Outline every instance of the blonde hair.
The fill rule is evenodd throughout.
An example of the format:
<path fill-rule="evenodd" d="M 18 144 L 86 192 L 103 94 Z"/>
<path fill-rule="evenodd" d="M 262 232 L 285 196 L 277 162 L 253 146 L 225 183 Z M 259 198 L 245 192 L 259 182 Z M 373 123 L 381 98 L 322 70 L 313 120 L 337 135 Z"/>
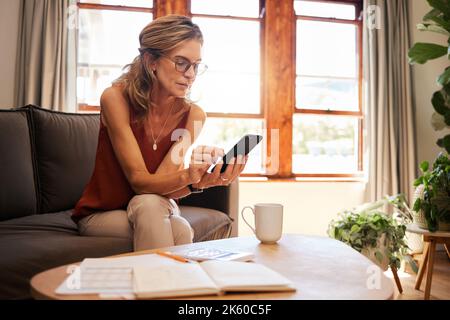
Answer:
<path fill-rule="evenodd" d="M 146 65 L 143 60 L 145 52 L 149 53 L 154 61 L 163 55 L 166 55 L 186 40 L 198 40 L 203 45 L 203 36 L 199 28 L 189 17 L 178 15 L 168 15 L 154 20 L 145 27 L 141 32 L 139 36 L 140 47 L 139 49 L 140 55 L 134 58 L 133 62 L 124 67 L 125 72 L 117 79 L 112 84 L 122 84 L 124 94 L 128 99 L 131 106 L 140 117 L 144 116 L 148 113 L 149 105 L 153 105 L 151 99 L 152 91 L 157 80 L 153 70 Z"/>

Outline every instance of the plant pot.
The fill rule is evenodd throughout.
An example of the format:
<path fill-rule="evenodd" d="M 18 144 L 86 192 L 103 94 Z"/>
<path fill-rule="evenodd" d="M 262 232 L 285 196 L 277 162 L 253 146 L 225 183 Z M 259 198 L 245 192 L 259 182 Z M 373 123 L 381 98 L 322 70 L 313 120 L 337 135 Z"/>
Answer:
<path fill-rule="evenodd" d="M 413 218 L 413 222 L 418 226 L 424 229 L 428 229 L 428 224 L 427 224 L 423 210 L 419 210 L 418 212 L 412 210 Z M 424 187 L 423 185 L 419 185 L 415 190 L 413 197 L 413 201 L 412 203 L 414 204 L 418 198 L 423 199 Z"/>
<path fill-rule="evenodd" d="M 428 227 L 423 210 L 419 210 L 419 212 L 413 211 L 412 210 L 413 216 L 413 222 L 419 227 L 423 229 L 428 229 Z"/>
<path fill-rule="evenodd" d="M 381 269 L 385 271 L 388 270 L 389 264 L 389 257 L 386 255 L 385 234 L 382 234 L 380 238 L 377 241 L 377 246 L 375 247 L 366 247 L 361 250 L 361 254 L 362 254 L 372 261 L 374 264 L 378 265 Z M 377 251 L 381 252 L 383 256 L 383 257 L 382 261 L 379 261 L 376 256 Z"/>
<path fill-rule="evenodd" d="M 418 226 L 421 228 L 428 230 L 428 224 L 427 224 L 423 210 L 420 210 L 417 212 L 413 210 L 412 212 L 413 214 L 413 222 Z M 423 199 L 424 187 L 423 185 L 419 185 L 415 190 L 413 198 L 413 204 L 415 203 L 416 199 L 421 198 L 419 199 Z M 437 230 L 440 231 L 450 231 L 450 222 L 439 220 L 438 223 Z"/>
<path fill-rule="evenodd" d="M 421 253 L 423 252 L 423 248 L 424 246 L 422 236 L 421 234 L 413 233 L 406 231 L 405 234 L 407 244 L 409 248 L 409 254 L 416 254 Z"/>

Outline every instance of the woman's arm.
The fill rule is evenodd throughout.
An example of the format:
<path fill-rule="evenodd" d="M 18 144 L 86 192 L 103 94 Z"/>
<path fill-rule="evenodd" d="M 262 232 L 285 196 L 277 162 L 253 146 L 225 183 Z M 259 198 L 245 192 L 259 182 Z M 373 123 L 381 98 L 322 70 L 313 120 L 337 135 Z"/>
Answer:
<path fill-rule="evenodd" d="M 156 174 L 162 173 L 175 172 L 184 169 L 184 160 L 188 150 L 197 139 L 203 127 L 206 118 L 206 114 L 199 106 L 192 104 L 186 124 L 186 128 L 185 135 L 183 135 L 182 139 L 174 143 L 156 171 Z M 182 189 L 165 194 L 164 195 L 169 198 L 174 199 L 182 198 L 187 196 L 191 193 L 188 187 L 183 187 Z"/>
<path fill-rule="evenodd" d="M 129 109 L 128 103 L 123 96 L 121 90 L 117 87 L 110 87 L 105 90 L 101 97 L 101 102 L 102 115 L 101 120 L 107 129 L 114 151 L 124 173 L 133 190 L 138 194 L 148 193 L 165 194 L 179 190 L 192 183 L 198 182 L 203 174 L 206 170 L 205 166 L 198 166 L 188 169 L 183 169 L 171 172 L 154 174 L 150 174 L 147 169 L 137 142 L 130 126 Z"/>
<path fill-rule="evenodd" d="M 164 196 L 170 199 L 178 199 L 183 198 L 191 194 L 191 192 L 188 187 L 185 187 L 177 191 L 170 193 Z"/>

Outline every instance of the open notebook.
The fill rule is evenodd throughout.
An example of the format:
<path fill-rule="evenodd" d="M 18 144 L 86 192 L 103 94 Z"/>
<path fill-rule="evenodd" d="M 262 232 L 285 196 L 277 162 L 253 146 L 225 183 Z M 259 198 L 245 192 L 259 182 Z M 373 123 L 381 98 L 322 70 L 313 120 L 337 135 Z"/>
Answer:
<path fill-rule="evenodd" d="M 179 263 L 170 265 L 158 266 L 135 266 L 133 269 L 133 289 L 135 296 L 140 299 L 183 297 L 201 295 L 219 295 L 228 292 L 262 292 L 285 291 L 296 291 L 293 283 L 278 273 L 260 264 L 232 261 L 217 261 L 211 260 L 200 263 Z"/>

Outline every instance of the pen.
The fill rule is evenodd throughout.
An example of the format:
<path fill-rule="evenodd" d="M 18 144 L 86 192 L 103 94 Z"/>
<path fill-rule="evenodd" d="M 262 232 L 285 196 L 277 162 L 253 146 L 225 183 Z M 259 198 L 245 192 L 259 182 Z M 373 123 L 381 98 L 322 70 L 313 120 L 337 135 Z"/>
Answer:
<path fill-rule="evenodd" d="M 181 262 L 187 263 L 191 262 L 189 260 L 183 257 L 173 254 L 169 252 L 159 251 L 155 251 L 156 254 L 170 258 Z"/>

